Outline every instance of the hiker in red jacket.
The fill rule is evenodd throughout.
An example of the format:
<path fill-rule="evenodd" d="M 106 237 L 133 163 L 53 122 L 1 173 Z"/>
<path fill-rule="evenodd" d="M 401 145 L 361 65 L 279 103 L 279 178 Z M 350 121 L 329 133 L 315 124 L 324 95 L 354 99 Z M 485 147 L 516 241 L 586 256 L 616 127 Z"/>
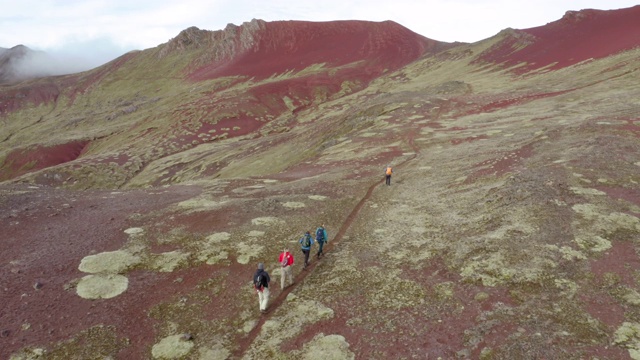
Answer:
<path fill-rule="evenodd" d="M 294 256 L 290 253 L 288 248 L 285 248 L 279 257 L 279 261 L 281 265 L 281 289 L 284 289 L 287 282 L 286 279 L 289 278 L 289 285 L 293 285 L 294 282 L 291 268 L 294 262 Z"/>

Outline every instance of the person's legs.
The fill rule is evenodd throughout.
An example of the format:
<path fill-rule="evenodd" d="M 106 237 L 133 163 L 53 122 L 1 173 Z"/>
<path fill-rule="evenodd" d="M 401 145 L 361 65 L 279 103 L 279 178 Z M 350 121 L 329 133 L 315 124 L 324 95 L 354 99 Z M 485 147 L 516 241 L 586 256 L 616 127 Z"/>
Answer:
<path fill-rule="evenodd" d="M 281 289 L 284 289 L 285 285 L 285 282 L 287 274 L 287 269 L 290 267 L 288 266 L 281 268 Z"/>
<path fill-rule="evenodd" d="M 304 255 L 304 267 L 306 268 L 308 266 L 309 262 L 309 258 L 310 250 L 302 250 L 302 251 Z"/>
<path fill-rule="evenodd" d="M 390 175 L 386 175 L 386 185 L 390 185 L 391 180 L 391 176 Z"/>
<path fill-rule="evenodd" d="M 324 241 L 318 241 L 319 247 L 318 253 L 317 254 L 317 258 L 321 258 L 320 257 L 323 253 L 323 249 Z"/>
<path fill-rule="evenodd" d="M 289 279 L 288 284 L 291 285 L 294 283 L 293 278 L 291 266 L 287 266 L 285 269 L 285 273 L 287 278 Z"/>
<path fill-rule="evenodd" d="M 264 295 L 264 293 L 259 291 L 258 290 L 259 307 L 260 311 L 263 311 L 263 307 L 262 307 Z"/>
<path fill-rule="evenodd" d="M 265 287 L 263 290 L 262 294 L 261 309 L 262 311 L 266 311 L 267 310 L 270 292 L 268 287 Z"/>

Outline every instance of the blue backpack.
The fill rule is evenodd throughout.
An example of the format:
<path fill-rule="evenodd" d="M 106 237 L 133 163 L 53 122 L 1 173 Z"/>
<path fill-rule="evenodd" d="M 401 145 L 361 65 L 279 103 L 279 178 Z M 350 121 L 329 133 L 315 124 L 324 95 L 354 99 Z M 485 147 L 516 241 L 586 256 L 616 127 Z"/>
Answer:
<path fill-rule="evenodd" d="M 324 235 L 324 229 L 322 228 L 318 228 L 316 234 L 316 240 L 319 241 L 323 241 L 325 240 Z"/>
<path fill-rule="evenodd" d="M 311 236 L 309 235 L 305 235 L 303 238 L 302 242 L 301 242 L 303 247 L 310 247 L 311 245 Z"/>

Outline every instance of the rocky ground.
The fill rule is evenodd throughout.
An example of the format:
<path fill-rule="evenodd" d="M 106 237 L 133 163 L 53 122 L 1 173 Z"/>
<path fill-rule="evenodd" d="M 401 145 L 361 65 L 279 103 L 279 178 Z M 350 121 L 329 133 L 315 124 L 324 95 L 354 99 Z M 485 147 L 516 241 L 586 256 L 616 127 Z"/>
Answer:
<path fill-rule="evenodd" d="M 131 176 L 113 160 L 117 189 L 82 188 L 66 175 L 69 164 L 0 184 L 2 291 L 0 357 L 14 359 L 410 359 L 640 359 L 640 193 L 638 49 L 552 71 L 545 69 L 527 74 L 469 65 L 472 55 L 486 52 L 501 41 L 497 38 L 440 54 L 446 63 L 427 57 L 373 81 L 368 87 L 276 119 L 260 136 L 207 143 L 143 164 Z M 297 238 L 324 222 L 330 235 L 325 257 L 312 259 L 310 268 L 302 270 Z M 261 315 L 250 280 L 258 262 L 264 262 L 273 280 L 269 312 Z M 286 246 L 295 249 L 295 284 L 281 291 L 277 255 Z M 391 187 L 383 184 L 383 170 L 389 163 L 394 169 Z M 93 173 L 97 185 L 110 181 Z"/>

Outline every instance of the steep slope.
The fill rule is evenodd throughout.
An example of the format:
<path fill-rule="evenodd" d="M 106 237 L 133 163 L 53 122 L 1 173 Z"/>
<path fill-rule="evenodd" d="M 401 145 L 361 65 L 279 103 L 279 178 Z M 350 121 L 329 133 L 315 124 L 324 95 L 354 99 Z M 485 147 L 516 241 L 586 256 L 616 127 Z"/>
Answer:
<path fill-rule="evenodd" d="M 190 77 L 231 69 L 217 62 L 244 51 L 234 41 L 207 42 L 209 37 L 247 38 L 245 31 L 230 27 L 222 33 L 189 29 L 162 47 L 125 56 L 108 68 L 73 77 L 52 80 L 61 91 L 55 105 L 21 106 L 4 119 L 15 130 L 3 146 L 38 142 L 27 132 L 40 127 L 61 140 L 94 137 L 75 160 L 18 177 L 0 184 L 0 218 L 3 234 L 0 261 L 4 284 L 0 356 L 19 358 L 176 358 L 213 359 L 302 358 L 619 359 L 637 358 L 640 340 L 640 255 L 640 117 L 640 48 L 636 47 L 560 68 L 519 72 L 479 57 L 493 52 L 513 32 L 507 31 L 480 42 L 441 49 L 359 84 L 316 90 L 342 69 L 363 66 L 380 69 L 371 58 L 331 68 L 316 66 L 263 78 L 256 72 L 225 72 L 223 77 Z M 322 223 L 329 229 L 329 241 L 323 258 L 313 257 L 309 269 L 302 271 L 298 236 Z M 272 276 L 269 313 L 260 314 L 250 280 L 257 263 L 262 261 Z M 278 254 L 285 246 L 294 250 L 296 284 L 280 291 Z M 390 186 L 383 186 L 383 168 L 389 164 L 396 169 Z M 243 132 L 259 113 L 265 120 L 259 129 Z M 629 9 L 606 12 L 607 18 L 624 20 Z M 204 133 L 228 135 L 203 141 Z"/>
<path fill-rule="evenodd" d="M 483 62 L 500 63 L 507 67 L 517 66 L 516 71 L 520 73 L 542 68 L 555 70 L 582 62 L 602 58 L 637 47 L 640 36 L 640 5 L 631 8 L 612 11 L 592 10 L 568 11 L 562 19 L 543 26 L 522 30 L 507 30 L 504 34 L 504 39 L 480 56 L 478 60 Z"/>
<path fill-rule="evenodd" d="M 425 38 L 391 21 L 376 23 L 349 21 L 338 21 L 319 23 L 296 21 L 266 22 L 254 20 L 240 27 L 230 26 L 225 30 L 224 35 L 213 33 L 209 36 L 216 38 L 229 38 L 228 32 L 235 32 L 230 58 L 224 55 L 218 60 L 197 68 L 188 76 L 194 80 L 239 75 L 262 79 L 289 72 L 298 72 L 312 66 L 323 66 L 329 68 L 340 68 L 352 64 L 351 72 L 360 73 L 360 81 L 367 82 L 384 72 L 394 70 L 413 61 L 425 53 L 444 48 L 444 44 Z M 197 38 L 206 37 L 208 32 L 201 34 L 193 34 L 198 30 L 192 29 L 190 34 L 185 32 L 172 41 L 198 43 Z M 219 47 L 213 47 L 213 51 L 219 50 Z M 220 48 L 220 53 L 225 54 L 224 50 Z"/>
<path fill-rule="evenodd" d="M 70 179 L 80 187 L 103 186 L 121 186 L 149 162 L 208 142 L 239 137 L 257 137 L 264 126 L 267 132 L 287 129 L 280 122 L 288 122 L 298 111 L 364 89 L 371 80 L 423 56 L 452 46 L 424 38 L 392 22 L 376 23 L 351 21 L 323 23 L 293 22 L 266 23 L 258 19 L 239 27 L 231 26 L 222 31 L 205 31 L 194 28 L 186 29 L 168 43 L 142 52 L 127 54 L 100 68 L 82 74 L 20 85 L 3 90 L 0 107 L 9 126 L 5 140 L 5 160 L 0 170 L 0 179 L 8 179 L 60 163 L 40 154 L 42 144 L 48 148 L 67 149 L 79 141 L 88 145 L 76 163 L 94 174 L 102 172 L 108 183 L 87 181 L 85 175 L 61 166 L 50 177 Z M 19 120 L 22 110 L 32 112 L 30 126 Z M 54 158 L 78 158 L 65 154 Z M 61 126 L 72 131 L 54 131 Z M 108 163 L 118 164 L 117 168 L 107 167 Z M 51 137 L 51 133 L 60 134 L 61 138 Z M 105 156 L 109 151 L 119 154 Z"/>

